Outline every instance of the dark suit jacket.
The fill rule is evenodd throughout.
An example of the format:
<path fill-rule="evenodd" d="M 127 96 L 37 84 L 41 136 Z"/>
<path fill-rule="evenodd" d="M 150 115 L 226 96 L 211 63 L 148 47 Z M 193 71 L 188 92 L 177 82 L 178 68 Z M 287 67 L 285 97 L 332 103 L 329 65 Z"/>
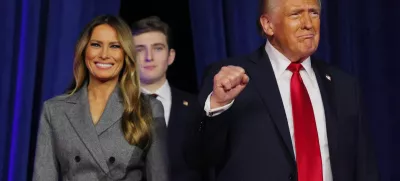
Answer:
<path fill-rule="evenodd" d="M 201 171 L 198 169 L 190 168 L 186 163 L 183 154 L 184 145 L 184 141 L 187 136 L 189 127 L 193 127 L 196 122 L 196 120 L 200 119 L 203 112 L 198 102 L 197 96 L 191 94 L 180 90 L 171 86 L 171 90 L 172 100 L 171 109 L 168 127 L 168 144 L 169 158 L 171 165 L 171 180 L 176 181 L 201 181 Z"/>
<path fill-rule="evenodd" d="M 144 180 L 153 181 L 168 181 L 169 175 L 168 158 L 166 152 L 166 139 L 167 133 L 162 104 L 154 98 L 149 98 L 154 118 L 152 128 L 152 144 L 148 150 L 144 150 L 134 145 L 130 145 L 125 139 L 121 127 L 121 119 L 123 111 L 123 105 L 118 86 L 115 89 L 109 99 L 99 122 L 95 126 L 92 122 L 89 108 L 87 92 L 87 87 L 85 86 L 72 95 L 63 95 L 47 100 L 44 104 L 42 115 L 40 120 L 34 167 L 33 180 L 43 181 L 44 180 L 52 181 L 61 180 L 87 181 L 98 180 L 123 180 L 140 181 Z"/>
<path fill-rule="evenodd" d="M 219 181 L 252 181 L 265 180 L 278 181 L 297 180 L 296 164 L 286 116 L 274 73 L 266 51 L 263 46 L 248 56 L 230 59 L 218 63 L 213 67 L 206 78 L 205 83 L 200 93 L 200 101 L 203 105 L 212 90 L 214 75 L 225 65 L 236 65 L 244 68 L 250 79 L 247 86 L 236 99 L 231 108 L 219 115 L 199 122 L 195 132 L 192 136 L 192 141 L 188 141 L 187 158 L 190 163 L 204 165 L 215 168 L 215 179 Z M 323 62 L 312 58 L 312 66 L 316 74 L 323 102 L 326 118 L 326 124 L 333 181 L 378 181 L 377 165 L 369 136 L 367 123 L 362 116 L 360 94 L 356 80 L 347 74 Z M 327 80 L 326 75 L 330 76 L 331 80 Z"/>

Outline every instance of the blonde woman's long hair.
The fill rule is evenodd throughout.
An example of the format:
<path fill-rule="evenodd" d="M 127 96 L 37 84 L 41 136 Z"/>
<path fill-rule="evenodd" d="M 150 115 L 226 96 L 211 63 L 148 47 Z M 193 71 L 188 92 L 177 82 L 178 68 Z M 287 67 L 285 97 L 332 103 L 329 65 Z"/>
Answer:
<path fill-rule="evenodd" d="M 136 145 L 143 149 L 147 148 L 151 142 L 151 126 L 152 116 L 148 101 L 144 99 L 140 92 L 140 86 L 139 74 L 137 70 L 137 66 L 135 57 L 136 53 L 130 28 L 121 18 L 109 15 L 102 15 L 104 16 L 99 16 L 92 20 L 84 29 L 77 43 L 75 51 L 74 64 L 73 63 L 74 82 L 69 92 L 71 94 L 82 88 L 83 84 L 89 79 L 89 73 L 84 60 L 86 48 L 91 37 L 93 29 L 99 25 L 106 24 L 114 28 L 117 33 L 117 36 L 125 55 L 124 60 L 124 65 L 119 76 L 120 94 L 123 100 L 124 109 L 121 124 L 125 139 L 132 145 Z"/>

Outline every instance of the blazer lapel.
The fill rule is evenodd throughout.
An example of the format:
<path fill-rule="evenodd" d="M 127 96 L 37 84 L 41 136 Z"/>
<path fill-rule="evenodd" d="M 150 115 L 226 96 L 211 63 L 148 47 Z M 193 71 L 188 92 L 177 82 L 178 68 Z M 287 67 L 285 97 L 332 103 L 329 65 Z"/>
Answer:
<path fill-rule="evenodd" d="M 331 163 L 332 171 L 333 172 L 338 169 L 336 162 L 337 159 L 335 153 L 337 153 L 338 145 L 338 130 L 340 130 L 337 124 L 337 118 L 336 111 L 334 103 L 335 97 L 334 90 L 335 77 L 332 77 L 328 69 L 328 65 L 321 61 L 318 61 L 312 58 L 312 64 L 317 80 L 319 87 L 324 108 L 326 124 L 326 128 L 329 146 L 329 154 Z"/>
<path fill-rule="evenodd" d="M 275 124 L 288 151 L 294 162 L 294 153 L 289 130 L 286 116 L 278 86 L 270 61 L 267 54 L 264 49 L 263 45 L 256 53 L 251 56 L 251 60 L 253 64 L 247 68 L 246 72 L 249 74 L 250 80 L 257 90 L 267 108 L 272 120 Z"/>
<path fill-rule="evenodd" d="M 95 127 L 98 135 L 100 135 L 109 128 L 121 119 L 124 109 L 123 105 L 123 101 L 120 94 L 120 89 L 118 85 L 117 85 L 110 97 L 107 103 L 102 115 L 101 114 L 100 120 L 96 125 Z"/>
<path fill-rule="evenodd" d="M 99 139 L 95 128 L 91 118 L 88 100 L 87 91 L 87 87 L 83 86 L 80 90 L 69 97 L 66 101 L 70 105 L 66 112 L 66 115 L 78 135 L 100 167 L 105 173 L 108 173 L 109 169 L 106 162 L 106 158 L 103 153 Z"/>
<path fill-rule="evenodd" d="M 179 101 L 181 100 L 175 89 L 171 87 L 171 107 L 170 116 L 168 126 L 168 130 L 172 130 L 170 128 L 177 124 L 176 121 L 178 118 L 178 114 L 176 113 L 182 114 L 181 110 L 182 102 Z M 168 131 L 170 136 L 170 134 L 173 134 L 173 131 Z"/>

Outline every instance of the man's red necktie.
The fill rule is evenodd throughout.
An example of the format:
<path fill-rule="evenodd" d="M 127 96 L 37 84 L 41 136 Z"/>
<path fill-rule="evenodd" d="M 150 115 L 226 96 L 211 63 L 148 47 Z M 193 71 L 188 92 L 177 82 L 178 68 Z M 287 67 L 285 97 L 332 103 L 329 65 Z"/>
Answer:
<path fill-rule="evenodd" d="M 294 137 L 296 154 L 296 158 L 298 175 L 298 181 L 322 181 L 323 179 L 322 163 L 321 159 L 320 148 L 318 138 L 318 134 L 316 126 L 316 122 L 313 110 L 311 101 L 309 95 L 300 75 L 300 70 L 304 67 L 299 63 L 291 63 L 287 69 L 294 73 L 291 78 L 290 88 L 291 96 L 293 118 L 294 132 Z"/>

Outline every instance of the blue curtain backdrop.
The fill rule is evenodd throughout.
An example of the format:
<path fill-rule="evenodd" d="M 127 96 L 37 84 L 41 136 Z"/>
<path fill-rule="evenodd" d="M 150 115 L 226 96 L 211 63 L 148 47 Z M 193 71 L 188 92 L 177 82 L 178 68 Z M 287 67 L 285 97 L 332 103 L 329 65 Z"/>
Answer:
<path fill-rule="evenodd" d="M 32 168 L 32 159 L 36 138 L 37 124 L 42 102 L 47 99 L 63 92 L 72 79 L 72 67 L 74 46 L 79 35 L 86 23 L 96 16 L 102 14 L 111 14 L 118 15 L 120 2 L 115 0 L 3 0 L 0 4 L 0 50 L 2 59 L 0 69 L 0 176 L 0 180 L 7 181 L 20 181 L 30 179 Z"/>
<path fill-rule="evenodd" d="M 74 45 L 81 30 L 93 17 L 102 14 L 118 14 L 120 2 L 115 0 L 3 0 L 0 4 L 0 52 L 3 59 L 0 70 L 0 180 L 9 181 L 28 180 L 31 173 L 31 164 L 34 148 L 37 124 L 42 102 L 47 99 L 62 92 L 72 80 L 72 62 Z M 388 0 L 334 0 L 330 1 L 324 0 L 322 4 L 322 35 L 318 55 L 331 63 L 339 66 L 358 77 L 362 84 L 368 116 L 373 133 L 383 181 L 400 181 L 400 138 L 400 115 L 399 76 L 397 72 L 400 62 L 398 57 L 400 37 L 399 15 L 400 1 Z M 255 22 L 257 18 L 257 0 L 190 0 L 191 17 L 198 79 L 207 65 L 227 57 L 245 54 L 251 52 L 263 43 L 256 30 Z"/>
<path fill-rule="evenodd" d="M 399 11 L 400 1 L 388 0 L 322 0 L 322 7 L 321 42 L 317 53 L 319 57 L 333 64 L 358 77 L 363 88 L 366 107 L 366 113 L 369 120 L 379 161 L 379 166 L 383 181 L 400 181 L 400 155 L 400 110 L 400 98 L 399 94 L 400 90 L 400 77 L 398 73 L 400 63 L 398 53 L 400 49 L 400 28 L 398 24 L 400 17 Z M 227 57 L 241 55 L 252 52 L 264 42 L 258 34 L 256 26 L 258 0 L 191 0 L 190 5 L 197 71 L 200 79 L 206 66 Z"/>

